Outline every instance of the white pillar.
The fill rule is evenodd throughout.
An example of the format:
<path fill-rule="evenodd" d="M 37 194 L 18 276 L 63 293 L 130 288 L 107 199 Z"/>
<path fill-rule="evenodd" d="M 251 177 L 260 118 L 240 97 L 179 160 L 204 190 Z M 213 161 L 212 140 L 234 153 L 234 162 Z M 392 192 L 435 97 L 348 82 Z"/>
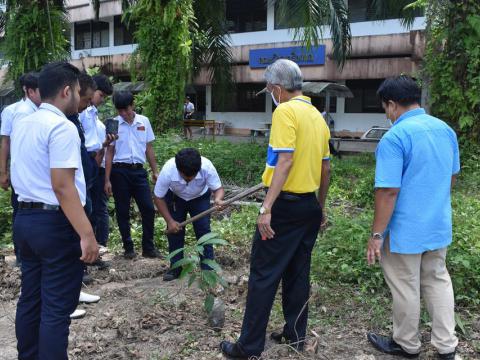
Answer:
<path fill-rule="evenodd" d="M 267 31 L 272 31 L 274 30 L 275 18 L 275 13 L 274 15 L 275 10 L 274 1 L 268 1 L 267 5 Z"/>
<path fill-rule="evenodd" d="M 111 17 L 107 20 L 109 24 L 109 48 L 113 48 L 114 46 L 114 19 L 115 18 Z"/>

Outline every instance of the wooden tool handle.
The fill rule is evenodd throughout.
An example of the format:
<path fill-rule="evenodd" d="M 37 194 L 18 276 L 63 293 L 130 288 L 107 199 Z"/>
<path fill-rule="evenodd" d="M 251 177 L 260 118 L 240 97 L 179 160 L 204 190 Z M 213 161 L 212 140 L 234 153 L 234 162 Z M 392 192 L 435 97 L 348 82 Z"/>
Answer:
<path fill-rule="evenodd" d="M 243 198 L 252 194 L 264 188 L 263 182 L 256 185 L 243 191 L 229 199 L 224 202 L 223 207 L 224 208 Z M 189 224 L 205 216 L 217 211 L 217 208 L 214 206 L 207 210 L 196 215 L 192 217 L 181 223 L 180 222 L 180 227 L 184 227 Z M 164 232 L 167 234 L 170 232 L 166 231 Z"/>

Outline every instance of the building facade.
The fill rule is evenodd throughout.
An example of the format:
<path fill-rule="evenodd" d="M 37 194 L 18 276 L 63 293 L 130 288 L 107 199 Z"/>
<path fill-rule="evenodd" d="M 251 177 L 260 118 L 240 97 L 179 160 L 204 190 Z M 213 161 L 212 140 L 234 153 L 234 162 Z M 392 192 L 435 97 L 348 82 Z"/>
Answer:
<path fill-rule="evenodd" d="M 389 17 L 381 21 L 372 21 L 371 0 L 348 0 L 351 21 L 352 51 L 343 68 L 339 69 L 331 56 L 332 48 L 328 28 L 324 29 L 324 47 L 319 48 L 315 56 L 307 54 L 294 42 L 293 33 L 281 24 L 272 5 L 267 6 L 264 0 L 227 0 L 226 13 L 228 27 L 230 31 L 234 63 L 233 70 L 236 85 L 226 103 L 220 103 L 206 73 L 201 73 L 186 90 L 197 106 L 197 116 L 224 122 L 228 132 L 239 134 L 249 134 L 251 129 L 265 128 L 270 121 L 274 105 L 270 97 L 264 94 L 255 96 L 265 86 L 263 78 L 264 67 L 278 56 L 286 56 L 301 62 L 301 67 L 306 81 L 324 81 L 345 84 L 354 94 L 353 98 L 331 98 L 329 110 L 335 133 L 342 136 L 357 136 L 373 126 L 387 126 L 387 121 L 375 92 L 385 77 L 403 74 L 416 75 L 423 57 L 425 18 L 418 16 L 409 30 L 401 25 L 399 19 Z M 71 0 L 67 3 L 71 25 L 72 61 L 81 68 L 100 66 L 103 72 L 114 74 L 122 80 L 129 80 L 128 56 L 136 49 L 132 35 L 133 29 L 125 27 L 121 20 L 122 9 L 120 0 L 105 0 L 101 2 L 99 21 L 94 21 L 94 11 L 90 0 Z M 325 111 L 325 98 L 319 97 L 313 101 L 320 111 Z"/>

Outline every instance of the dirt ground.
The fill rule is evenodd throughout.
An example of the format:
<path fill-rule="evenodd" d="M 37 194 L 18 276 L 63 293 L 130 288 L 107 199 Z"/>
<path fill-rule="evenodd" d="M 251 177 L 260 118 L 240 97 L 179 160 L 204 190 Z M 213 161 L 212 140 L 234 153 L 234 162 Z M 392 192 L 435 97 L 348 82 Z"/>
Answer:
<path fill-rule="evenodd" d="M 220 294 L 226 305 L 226 325 L 222 331 L 216 332 L 208 327 L 201 294 L 196 288 L 188 288 L 184 281 L 162 282 L 162 274 L 168 269 L 165 260 L 153 260 L 140 257 L 133 261 L 127 261 L 118 256 L 107 254 L 104 259 L 111 262 L 110 270 L 91 269 L 91 274 L 95 280 L 93 285 L 82 290 L 102 297 L 99 303 L 78 306 L 88 312 L 83 319 L 71 321 L 69 352 L 71 359 L 150 359 L 224 359 L 217 348 L 222 339 L 235 340 L 240 332 L 247 285 L 248 271 L 245 261 L 235 268 L 233 258 L 218 257 L 225 268 L 225 276 L 232 284 Z M 276 345 L 268 341 L 262 359 L 354 359 L 358 360 L 397 359 L 375 351 L 366 340 L 365 334 L 369 329 L 359 311 L 347 303 L 321 305 L 320 313 L 311 310 L 309 333 L 309 345 L 304 353 L 298 354 L 284 345 Z M 13 256 L 8 256 L 6 262 L 0 263 L 0 359 L 11 360 L 16 358 L 16 342 L 14 328 L 15 308 L 19 290 L 19 270 L 13 266 Z M 333 320 L 326 325 L 312 319 L 332 310 L 349 315 L 337 321 Z M 479 359 L 480 355 L 474 351 L 468 343 L 461 342 L 459 349 L 462 359 Z M 268 333 L 281 327 L 281 315 L 273 316 Z M 420 359 L 433 359 L 436 352 L 428 345 L 422 352 Z M 428 340 L 428 335 L 424 333 L 424 340 Z M 473 335 L 480 339 L 479 333 Z"/>

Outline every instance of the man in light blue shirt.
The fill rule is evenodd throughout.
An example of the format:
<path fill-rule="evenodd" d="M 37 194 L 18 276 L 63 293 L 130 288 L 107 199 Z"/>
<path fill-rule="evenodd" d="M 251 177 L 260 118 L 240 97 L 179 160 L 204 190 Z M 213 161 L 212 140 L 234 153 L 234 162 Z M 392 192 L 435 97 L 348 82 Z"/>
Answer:
<path fill-rule="evenodd" d="M 393 298 L 393 337 L 388 337 L 369 332 L 368 339 L 380 351 L 409 358 L 418 357 L 421 346 L 418 329 L 420 314 L 420 293 L 425 300 L 432 322 L 431 344 L 438 349 L 440 359 L 454 359 L 458 340 L 455 335 L 454 298 L 451 280 L 445 263 L 446 249 L 452 240 L 452 214 L 450 192 L 460 168 L 459 151 L 456 134 L 445 122 L 426 114 L 420 105 L 421 90 L 412 78 L 404 76 L 386 79 L 378 91 L 388 118 L 393 122 L 392 128 L 384 135 L 376 150 L 375 201 L 375 214 L 371 237 L 368 242 L 367 253 L 368 263 L 373 264 L 379 259 Z"/>

